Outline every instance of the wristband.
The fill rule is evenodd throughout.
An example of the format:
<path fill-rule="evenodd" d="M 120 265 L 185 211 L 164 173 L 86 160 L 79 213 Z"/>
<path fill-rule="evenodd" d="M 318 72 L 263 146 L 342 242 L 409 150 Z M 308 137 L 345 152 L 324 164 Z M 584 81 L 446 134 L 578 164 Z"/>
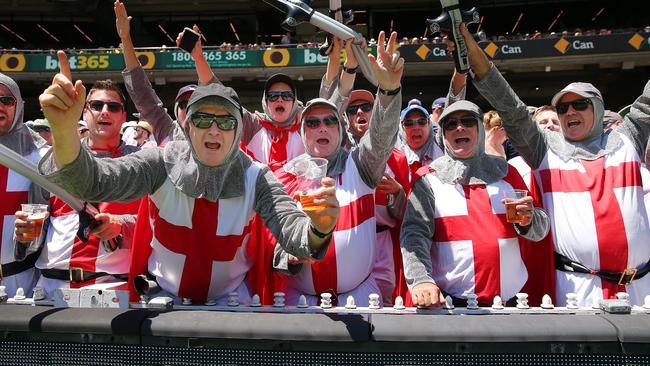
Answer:
<path fill-rule="evenodd" d="M 323 233 L 318 230 L 312 225 L 310 223 L 310 229 L 313 234 L 322 239 L 327 237 L 331 235 L 333 231 L 333 230 L 327 233 Z"/>
<path fill-rule="evenodd" d="M 343 66 L 343 71 L 349 74 L 356 74 L 357 70 L 358 70 L 359 66 L 357 66 L 353 68 L 349 68 L 345 66 Z"/>
<path fill-rule="evenodd" d="M 378 87 L 378 92 L 384 95 L 388 96 L 392 96 L 398 94 L 401 90 L 401 85 L 395 89 L 391 90 L 387 90 L 383 89 L 380 87 Z"/>

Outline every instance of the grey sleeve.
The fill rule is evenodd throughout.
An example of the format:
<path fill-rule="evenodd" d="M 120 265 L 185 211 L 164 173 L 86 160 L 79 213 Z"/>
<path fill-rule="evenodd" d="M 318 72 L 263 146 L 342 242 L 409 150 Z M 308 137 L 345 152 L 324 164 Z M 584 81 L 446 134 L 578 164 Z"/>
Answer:
<path fill-rule="evenodd" d="M 303 263 L 293 264 L 289 264 L 289 255 L 280 245 L 276 245 L 274 249 L 273 262 L 273 269 L 278 272 L 285 275 L 292 276 L 298 274 L 302 269 Z"/>
<path fill-rule="evenodd" d="M 298 257 L 319 260 L 323 258 L 327 250 L 329 243 L 324 244 L 318 251 L 314 252 L 309 248 L 308 233 L 310 226 L 310 219 L 297 206 L 294 200 L 290 198 L 283 186 L 268 168 L 264 167 L 258 176 L 256 183 L 254 209 L 260 215 L 266 226 L 274 236 L 281 247 L 288 253 Z"/>
<path fill-rule="evenodd" d="M 407 201 L 406 208 L 400 234 L 400 242 L 405 276 L 407 284 L 410 289 L 421 283 L 435 283 L 431 275 L 432 271 L 431 251 L 432 241 L 435 226 L 434 222 L 435 198 L 428 183 L 423 179 L 419 179 L 415 183 Z"/>
<path fill-rule="evenodd" d="M 479 92 L 498 112 L 502 119 L 504 129 L 505 129 L 509 139 L 525 161 L 529 165 L 534 169 L 539 166 L 548 149 L 545 136 L 534 121 L 529 117 L 526 105 L 522 102 L 514 91 L 503 77 L 497 68 L 493 65 L 487 75 L 481 80 L 473 79 L 473 82 Z"/>
<path fill-rule="evenodd" d="M 542 208 L 534 207 L 533 219 L 531 223 L 528 227 L 522 227 L 517 224 L 513 224 L 516 232 L 524 238 L 534 242 L 537 242 L 543 239 L 548 235 L 550 228 L 550 220 L 546 212 Z"/>
<path fill-rule="evenodd" d="M 449 90 L 447 96 L 446 95 L 445 107 L 450 105 L 458 101 L 462 100 L 466 100 L 466 97 L 467 85 L 466 83 L 456 96 L 455 94 L 454 96 L 452 85 L 453 81 L 454 80 L 450 81 Z"/>
<path fill-rule="evenodd" d="M 245 146 L 249 144 L 253 137 L 262 127 L 259 118 L 256 114 L 251 112 L 244 108 L 242 118 L 243 126 L 242 135 L 241 139 Z"/>
<path fill-rule="evenodd" d="M 73 162 L 60 169 L 56 167 L 54 156 L 51 149 L 39 162 L 39 172 L 55 183 L 59 185 L 73 195 L 83 200 L 93 202 L 129 202 L 154 192 L 163 184 L 166 178 L 166 172 L 163 159 L 163 148 L 154 148 L 144 149 L 125 156 L 113 159 L 95 158 L 86 148 L 82 147 L 78 156 Z"/>
<path fill-rule="evenodd" d="M 361 139 L 357 147 L 352 149 L 351 154 L 359 169 L 363 181 L 369 186 L 373 188 L 377 186 L 381 179 L 385 170 L 386 163 L 396 142 L 399 123 L 399 116 L 402 99 L 401 92 L 391 98 L 387 106 L 383 107 L 381 105 L 379 95 L 376 96 L 368 132 Z"/>
<path fill-rule="evenodd" d="M 328 99 L 328 100 L 333 96 L 334 92 L 334 91 L 338 89 L 339 79 L 338 74 L 337 76 L 332 82 L 328 84 L 326 80 L 326 75 L 323 75 L 323 76 L 321 80 L 319 91 L 319 97 L 321 98 Z"/>
<path fill-rule="evenodd" d="M 630 109 L 630 111 L 624 118 L 624 123 L 617 129 L 633 141 L 638 152 L 642 157 L 646 152 L 646 148 L 650 134 L 650 81 L 648 81 L 645 86 L 642 94 L 635 100 Z"/>
<path fill-rule="evenodd" d="M 127 91 L 135 106 L 139 113 L 141 113 L 142 118 L 149 122 L 154 128 L 154 135 L 156 142 L 160 145 L 172 139 L 175 123 L 168 113 L 166 112 L 162 102 L 157 95 L 141 65 L 130 70 L 123 70 L 122 74 Z"/>
<path fill-rule="evenodd" d="M 403 186 L 396 195 L 389 195 L 389 203 L 387 207 L 389 213 L 391 217 L 397 220 L 401 219 L 403 217 L 405 209 L 406 197 L 405 192 Z"/>

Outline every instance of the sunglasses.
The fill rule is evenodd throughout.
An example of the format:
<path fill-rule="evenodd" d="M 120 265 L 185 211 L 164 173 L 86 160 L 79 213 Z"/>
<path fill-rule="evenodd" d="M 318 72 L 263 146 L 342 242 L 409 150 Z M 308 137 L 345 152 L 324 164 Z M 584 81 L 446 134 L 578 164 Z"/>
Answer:
<path fill-rule="evenodd" d="M 92 110 L 100 112 L 103 110 L 104 105 L 108 105 L 108 111 L 114 113 L 123 111 L 123 106 L 121 103 L 115 102 L 106 102 L 99 100 L 92 100 L 87 103 Z"/>
<path fill-rule="evenodd" d="M 11 96 L 0 96 L 0 103 L 6 106 L 13 106 L 16 104 L 16 100 L 15 97 Z"/>
<path fill-rule="evenodd" d="M 292 101 L 296 98 L 295 97 L 293 93 L 294 92 L 286 91 L 279 92 L 270 91 L 266 93 L 266 97 L 267 101 L 274 102 L 278 101 L 281 97 L 284 101 Z"/>
<path fill-rule="evenodd" d="M 190 118 L 191 121 L 194 126 L 201 129 L 207 129 L 211 127 L 214 122 L 220 130 L 225 131 L 229 131 L 235 129 L 238 120 L 234 117 L 229 115 L 220 115 L 222 116 L 206 113 L 198 112 L 191 115 Z"/>
<path fill-rule="evenodd" d="M 327 127 L 336 126 L 339 124 L 339 120 L 336 116 L 330 115 L 332 116 L 327 116 L 321 119 L 317 117 L 311 117 L 304 120 L 304 124 L 307 128 L 314 129 L 319 128 L 321 124 L 321 120 Z"/>
<path fill-rule="evenodd" d="M 411 128 L 415 126 L 416 124 L 421 127 L 423 127 L 427 125 L 428 123 L 427 119 L 423 118 L 418 119 L 414 120 L 408 119 L 409 120 L 404 120 L 402 124 L 405 128 Z"/>
<path fill-rule="evenodd" d="M 460 118 L 449 118 L 443 122 L 443 128 L 448 131 L 455 130 L 459 124 L 466 128 L 472 128 L 477 125 L 478 121 L 475 117 L 471 116 L 465 116 Z"/>
<path fill-rule="evenodd" d="M 356 114 L 359 108 L 360 110 L 361 108 L 362 112 L 368 112 L 372 110 L 373 106 L 371 103 L 365 103 L 357 105 L 351 106 L 350 106 L 346 109 L 346 113 L 349 115 Z"/>
<path fill-rule="evenodd" d="M 50 128 L 45 126 L 41 126 L 43 127 L 35 127 L 32 129 L 36 132 L 50 132 Z"/>
<path fill-rule="evenodd" d="M 584 98 L 586 99 L 581 99 L 570 102 L 563 103 L 559 103 L 556 105 L 556 109 L 559 116 L 568 112 L 569 106 L 571 106 L 577 111 L 583 111 L 587 109 L 588 105 L 592 104 L 592 103 L 590 99 Z"/>

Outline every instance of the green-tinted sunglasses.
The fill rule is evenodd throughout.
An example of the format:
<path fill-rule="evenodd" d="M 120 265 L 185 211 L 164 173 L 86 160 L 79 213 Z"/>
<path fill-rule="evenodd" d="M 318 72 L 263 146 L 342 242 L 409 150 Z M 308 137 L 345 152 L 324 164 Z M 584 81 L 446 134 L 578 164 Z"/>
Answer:
<path fill-rule="evenodd" d="M 235 117 L 228 115 L 225 116 L 199 112 L 196 112 L 189 117 L 194 126 L 198 128 L 205 129 L 209 129 L 214 122 L 217 126 L 220 130 L 227 131 L 234 130 L 237 124 L 237 120 Z"/>

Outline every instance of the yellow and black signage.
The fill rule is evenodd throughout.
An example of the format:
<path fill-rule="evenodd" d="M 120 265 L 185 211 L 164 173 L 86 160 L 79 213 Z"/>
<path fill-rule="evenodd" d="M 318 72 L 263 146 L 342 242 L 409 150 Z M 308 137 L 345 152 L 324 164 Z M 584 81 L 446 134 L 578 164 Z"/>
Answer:
<path fill-rule="evenodd" d="M 5 72 L 19 72 L 24 70 L 26 65 L 26 57 L 22 54 L 4 54 L 0 56 L 0 71 Z"/>
<path fill-rule="evenodd" d="M 287 66 L 289 63 L 291 58 L 288 49 L 269 49 L 264 52 L 263 56 L 263 60 L 264 66 L 271 67 L 276 67 Z"/>
<path fill-rule="evenodd" d="M 150 51 L 146 52 L 136 52 L 136 55 L 139 61 L 143 68 L 148 70 L 154 68 L 156 59 L 155 57 L 155 53 Z"/>

